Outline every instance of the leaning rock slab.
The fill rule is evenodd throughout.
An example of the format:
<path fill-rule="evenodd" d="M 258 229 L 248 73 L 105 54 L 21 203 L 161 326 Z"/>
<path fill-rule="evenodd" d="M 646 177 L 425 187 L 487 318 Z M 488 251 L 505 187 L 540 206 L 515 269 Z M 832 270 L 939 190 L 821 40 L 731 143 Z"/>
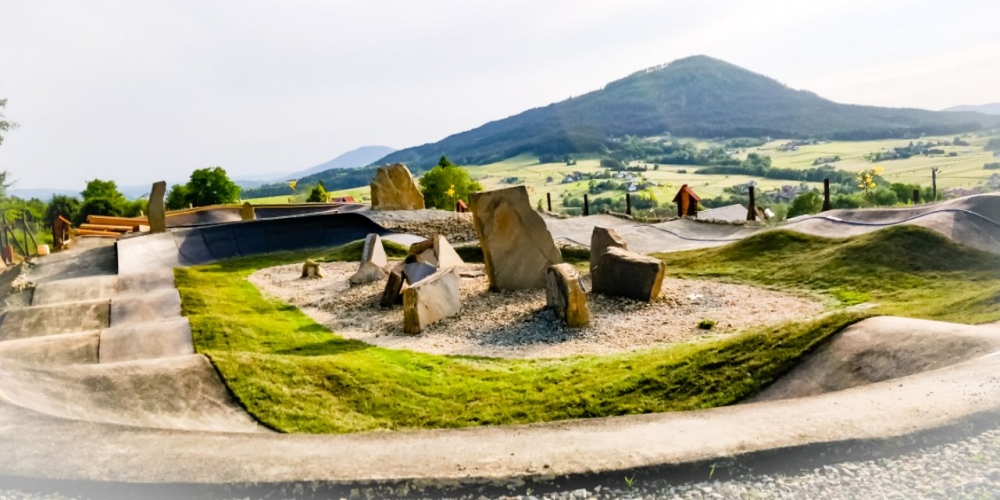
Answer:
<path fill-rule="evenodd" d="M 412 244 L 409 250 L 409 254 L 416 256 L 417 260 L 428 264 L 440 269 L 444 269 L 464 265 L 464 262 L 458 254 L 443 235 L 437 235 L 429 239 Z"/>
<path fill-rule="evenodd" d="M 586 293 L 581 282 L 579 275 L 572 265 L 564 263 L 549 267 L 547 272 L 546 299 L 547 306 L 552 308 L 558 317 L 566 322 L 569 327 L 578 328 L 589 326 L 589 310 Z"/>
<path fill-rule="evenodd" d="M 398 264 L 389 271 L 387 282 L 380 299 L 380 307 L 385 308 L 391 307 L 401 302 L 401 294 L 405 279 L 403 275 L 403 264 Z"/>
<path fill-rule="evenodd" d="M 657 259 L 618 248 L 610 248 L 600 258 L 597 265 L 592 272 L 592 286 L 594 292 L 640 300 L 649 302 L 659 296 L 664 276 L 665 266 L 663 262 Z"/>
<path fill-rule="evenodd" d="M 425 208 L 423 197 L 411 173 L 405 165 L 399 163 L 378 168 L 370 184 L 371 202 L 372 208 L 383 210 L 417 210 Z"/>
<path fill-rule="evenodd" d="M 380 280 L 386 277 L 388 264 L 388 260 L 380 236 L 373 233 L 366 237 L 362 258 L 358 271 L 348 279 L 351 284 L 364 284 Z"/>
<path fill-rule="evenodd" d="M 148 201 L 148 214 L 147 218 L 151 232 L 156 233 L 166 232 L 165 207 L 164 197 L 166 192 L 166 181 L 158 181 L 153 184 Z"/>
<path fill-rule="evenodd" d="M 490 283 L 490 289 L 495 291 L 540 288 L 545 286 L 548 266 L 561 263 L 561 255 L 542 219 L 531 206 L 527 191 L 523 185 L 499 190 L 471 194 L 470 198 L 474 223 L 484 255 L 485 267 Z"/>
<path fill-rule="evenodd" d="M 461 307 L 459 287 L 460 279 L 454 269 L 440 271 L 424 279 L 403 291 L 404 333 L 412 335 L 418 334 L 430 325 L 438 321 L 459 314 Z"/>
<path fill-rule="evenodd" d="M 615 229 L 599 227 L 595 227 L 592 233 L 590 251 L 590 272 L 597 266 L 600 258 L 610 248 L 619 248 L 627 250 L 627 245 Z"/>

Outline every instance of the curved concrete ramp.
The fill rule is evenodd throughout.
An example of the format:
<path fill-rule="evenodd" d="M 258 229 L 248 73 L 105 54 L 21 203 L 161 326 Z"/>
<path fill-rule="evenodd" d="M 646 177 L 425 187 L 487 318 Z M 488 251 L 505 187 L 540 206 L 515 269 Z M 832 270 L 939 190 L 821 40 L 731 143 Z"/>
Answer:
<path fill-rule="evenodd" d="M 873 232 L 888 226 L 904 224 L 921 226 L 935 231 L 961 244 L 989 252 L 1000 253 L 1000 194 L 972 196 L 934 204 L 895 209 L 867 209 L 833 210 L 810 216 L 799 217 L 773 228 L 710 223 L 687 219 L 680 219 L 654 224 L 641 223 L 604 214 L 564 219 L 546 216 L 546 225 L 557 241 L 589 247 L 593 227 L 615 228 L 632 250 L 642 253 L 669 252 L 721 246 L 770 229 L 785 229 L 830 238 L 842 238 Z"/>
<path fill-rule="evenodd" d="M 768 401 L 803 397 L 843 390 L 939 369 L 1000 350 L 1000 326 L 972 326 L 925 320 L 894 317 L 876 317 L 865 320 L 846 329 L 791 371 L 750 401 Z"/>
<path fill-rule="evenodd" d="M 68 302 L 50 305 L 11 309 L 5 312 L 0 327 L 0 341 L 10 340 L 102 329 L 110 326 L 110 300 L 103 299 L 94 301 Z"/>
<path fill-rule="evenodd" d="M 386 235 L 390 232 L 363 215 L 355 213 L 336 213 L 330 214 L 308 215 L 250 221 L 186 229 L 166 233 L 141 235 L 117 241 L 119 275 L 125 275 L 192 265 L 198 265 L 230 258 L 284 251 L 335 246 L 361 239 L 371 233 Z"/>
<path fill-rule="evenodd" d="M 223 205 L 168 212 L 166 218 L 166 224 L 168 228 L 179 228 L 221 224 L 242 221 L 241 205 Z M 254 205 L 256 219 L 265 219 L 328 213 L 342 213 L 363 211 L 368 209 L 369 205 L 344 203 L 307 203 L 303 204 Z"/>
<path fill-rule="evenodd" d="M 189 320 L 185 317 L 161 321 L 147 322 L 101 330 L 99 341 L 99 363 L 106 363 L 189 355 L 195 354 Z"/>
<path fill-rule="evenodd" d="M 45 336 L 0 342 L 0 357 L 23 363 L 49 365 L 88 364 L 94 364 L 98 362 L 98 352 L 100 341 L 100 332 L 96 331 Z"/>
<path fill-rule="evenodd" d="M 8 402 L 47 415 L 69 419 L 152 428 L 236 432 L 254 432 L 260 430 L 256 422 L 234 403 L 208 359 L 200 355 L 185 356 L 121 363 L 51 367 L 30 366 L 8 361 L 0 361 L 0 391 Z"/>

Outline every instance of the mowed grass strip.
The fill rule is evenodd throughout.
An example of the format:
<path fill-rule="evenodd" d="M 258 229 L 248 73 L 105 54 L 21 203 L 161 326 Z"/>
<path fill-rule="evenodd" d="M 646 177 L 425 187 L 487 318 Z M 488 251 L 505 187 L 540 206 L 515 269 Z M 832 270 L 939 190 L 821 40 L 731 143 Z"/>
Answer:
<path fill-rule="evenodd" d="M 710 342 L 676 345 L 601 357 L 584 356 L 552 360 L 512 360 L 434 355 L 375 347 L 336 336 L 291 305 L 264 296 L 245 278 L 256 269 L 301 260 L 307 253 L 288 253 L 176 270 L 176 281 L 183 300 L 183 312 L 190 320 L 197 350 L 209 356 L 238 400 L 265 425 L 282 432 L 337 433 L 379 430 L 449 428 L 522 423 L 706 408 L 730 404 L 749 396 L 792 368 L 799 358 L 833 334 L 862 316 L 856 313 L 839 313 L 808 322 L 758 330 Z M 351 246 L 325 254 L 348 258 L 356 252 Z"/>

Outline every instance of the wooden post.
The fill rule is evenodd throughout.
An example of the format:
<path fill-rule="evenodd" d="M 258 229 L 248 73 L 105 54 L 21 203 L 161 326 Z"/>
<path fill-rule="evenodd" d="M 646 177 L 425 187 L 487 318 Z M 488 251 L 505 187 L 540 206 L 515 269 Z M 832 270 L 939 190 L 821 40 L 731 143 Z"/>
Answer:
<path fill-rule="evenodd" d="M 583 197 L 584 204 L 583 209 L 583 216 L 588 216 L 589 214 L 589 203 L 588 194 L 584 194 Z"/>
<path fill-rule="evenodd" d="M 546 193 L 547 199 L 547 203 L 548 211 L 551 212 L 552 212 L 552 204 L 551 193 L 549 192 L 550 193 Z"/>
<path fill-rule="evenodd" d="M 27 211 L 22 211 L 22 222 L 24 226 L 25 242 L 25 246 L 28 247 L 28 240 L 30 239 L 35 248 L 35 253 L 37 253 L 38 246 L 33 234 L 33 231 L 29 231 L 29 225 L 27 219 Z M 28 249 L 30 250 L 30 246 Z"/>
<path fill-rule="evenodd" d="M 6 218 L 5 214 L 0 214 L 0 249 L 4 250 L 2 251 L 2 259 L 5 264 L 12 264 L 12 259 L 8 257 L 8 252 L 9 244 L 8 237 L 6 229 Z"/>
<path fill-rule="evenodd" d="M 632 206 L 630 193 L 626 193 L 626 214 L 628 215 L 632 215 Z"/>
<path fill-rule="evenodd" d="M 12 226 L 8 225 L 6 229 L 14 246 L 26 259 L 28 255 L 17 239 L 16 234 Z"/>
<path fill-rule="evenodd" d="M 938 167 L 932 167 L 932 202 L 937 202 L 936 183 L 936 175 L 938 171 Z"/>
<path fill-rule="evenodd" d="M 920 190 L 918 189 L 914 189 L 912 195 L 912 200 L 914 205 L 919 204 L 920 204 Z"/>
<path fill-rule="evenodd" d="M 749 186 L 749 204 L 747 218 L 748 221 L 754 221 L 758 218 L 756 217 L 755 202 L 755 190 L 753 186 Z"/>
<path fill-rule="evenodd" d="M 829 177 L 824 180 L 824 198 L 821 212 L 822 211 L 826 211 L 831 210 L 832 206 L 830 199 L 830 186 Z"/>

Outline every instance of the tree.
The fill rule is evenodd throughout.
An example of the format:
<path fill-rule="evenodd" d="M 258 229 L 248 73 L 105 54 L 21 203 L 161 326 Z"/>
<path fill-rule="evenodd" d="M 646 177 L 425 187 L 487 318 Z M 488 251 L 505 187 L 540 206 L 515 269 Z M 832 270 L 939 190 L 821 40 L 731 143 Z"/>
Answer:
<path fill-rule="evenodd" d="M 241 189 L 228 176 L 225 170 L 220 167 L 197 169 L 193 172 L 187 185 L 187 202 L 197 207 L 213 205 L 238 203 Z"/>
<path fill-rule="evenodd" d="M 186 184 L 174 184 L 171 188 L 166 197 L 165 204 L 166 208 L 170 210 L 177 210 L 187 208 L 189 207 L 188 196 L 188 189 Z"/>
<path fill-rule="evenodd" d="M 467 170 L 452 163 L 444 156 L 439 159 L 439 164 L 419 178 L 419 182 L 426 206 L 430 208 L 438 208 L 450 210 L 454 209 L 457 200 L 468 201 L 469 194 L 482 190 L 481 184 L 471 179 Z"/>
<path fill-rule="evenodd" d="M 44 219 L 45 225 L 50 227 L 55 219 L 60 215 L 68 220 L 72 221 L 77 218 L 77 214 L 80 208 L 80 202 L 77 198 L 63 195 L 53 195 L 46 208 Z"/>
<path fill-rule="evenodd" d="M 81 193 L 83 200 L 76 217 L 73 222 L 77 224 L 86 222 L 88 215 L 96 215 L 119 216 L 123 215 L 129 202 L 118 189 L 115 181 L 108 181 L 96 179 L 88 181 L 85 189 Z"/>
<path fill-rule="evenodd" d="M 17 128 L 18 124 L 10 121 L 6 120 L 4 115 L 2 111 L 0 111 L 0 132 L 5 132 L 12 129 Z M 7 99 L 0 99 L 0 110 L 6 107 Z M 4 143 L 3 142 L 4 136 L 0 133 L 0 144 Z"/>
<path fill-rule="evenodd" d="M 310 203 L 317 202 L 328 202 L 328 195 L 321 181 L 315 186 L 313 187 L 306 201 Z"/>
<path fill-rule="evenodd" d="M 858 172 L 855 178 L 858 188 L 864 191 L 866 199 L 870 199 L 871 193 L 877 186 L 877 181 L 883 172 L 882 167 L 874 167 L 874 168 Z"/>
<path fill-rule="evenodd" d="M 807 191 L 798 195 L 793 201 L 788 211 L 787 216 L 789 218 L 795 217 L 801 215 L 818 213 L 822 210 L 823 200 L 819 194 L 813 191 Z"/>

